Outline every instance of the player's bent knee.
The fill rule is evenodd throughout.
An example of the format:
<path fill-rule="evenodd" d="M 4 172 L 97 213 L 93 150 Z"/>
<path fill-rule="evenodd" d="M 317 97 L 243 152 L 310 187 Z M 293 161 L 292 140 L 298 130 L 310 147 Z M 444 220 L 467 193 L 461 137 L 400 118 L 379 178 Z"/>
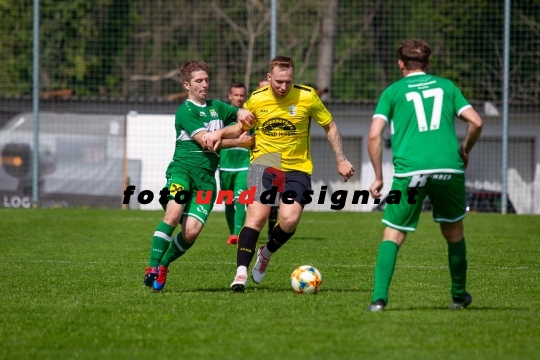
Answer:
<path fill-rule="evenodd" d="M 461 241 L 464 237 L 463 221 L 459 221 L 455 223 L 440 223 L 441 232 L 445 239 L 449 242 L 453 243 Z"/>
<path fill-rule="evenodd" d="M 196 229 L 191 229 L 187 228 L 182 230 L 183 234 L 183 237 L 186 242 L 191 244 L 192 243 L 195 241 L 200 233 L 200 230 Z"/>
<path fill-rule="evenodd" d="M 280 216 L 278 222 L 280 227 L 284 232 L 289 233 L 294 231 L 298 225 L 298 224 L 300 220 L 300 216 L 286 216 L 284 217 Z"/>

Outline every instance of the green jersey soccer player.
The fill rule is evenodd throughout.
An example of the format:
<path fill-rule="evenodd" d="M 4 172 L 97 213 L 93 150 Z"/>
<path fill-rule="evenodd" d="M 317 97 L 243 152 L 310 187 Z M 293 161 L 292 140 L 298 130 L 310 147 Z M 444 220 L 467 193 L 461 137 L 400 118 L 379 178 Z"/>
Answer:
<path fill-rule="evenodd" d="M 238 147 L 223 149 L 220 154 L 220 164 L 219 173 L 221 190 L 231 190 L 234 194 L 234 203 L 225 205 L 225 212 L 229 233 L 227 244 L 233 245 L 237 244 L 239 231 L 244 224 L 246 214 L 246 206 L 237 201 L 238 196 L 247 189 L 247 175 L 250 163 L 250 154 L 248 148 Z M 240 109 L 245 101 L 247 89 L 244 84 L 239 82 L 231 83 L 228 97 L 232 105 Z"/>
<path fill-rule="evenodd" d="M 407 233 L 415 231 L 426 194 L 433 203 L 433 219 L 440 224 L 441 231 L 448 244 L 448 256 L 452 284 L 451 289 L 452 301 L 450 307 L 454 309 L 467 307 L 473 299 L 466 291 L 466 272 L 467 266 L 463 222 L 465 214 L 465 183 L 464 174 L 468 161 L 468 155 L 481 134 L 482 120 L 455 85 L 449 80 L 428 74 L 430 49 L 426 43 L 419 39 L 409 39 L 402 42 L 398 52 L 398 65 L 404 77 L 387 88 L 379 98 L 369 135 L 368 150 L 375 173 L 375 180 L 370 188 L 370 192 L 374 198 L 379 198 L 383 187 L 382 166 L 382 135 L 386 125 L 390 125 L 394 168 L 394 178 L 390 192 L 399 199 L 393 203 L 387 202 L 382 222 L 386 225 L 376 264 L 374 290 L 369 311 L 382 311 L 388 301 L 388 291 L 395 265 L 398 250 L 405 240 Z M 463 144 L 459 144 L 454 127 L 454 120 L 456 116 L 467 123 L 467 131 Z"/>
<path fill-rule="evenodd" d="M 196 60 L 184 64 L 180 70 L 184 87 L 188 92 L 188 99 L 178 108 L 175 121 L 176 141 L 174 156 L 166 172 L 167 183 L 164 191 L 168 192 L 164 218 L 157 227 L 152 240 L 149 265 L 146 269 L 144 285 L 153 287 L 154 291 L 161 291 L 165 285 L 169 264 L 182 255 L 191 247 L 201 231 L 213 206 L 216 194 L 215 172 L 219 162 L 219 148 L 229 146 L 251 146 L 251 140 L 242 129 L 243 124 L 249 127 L 253 119 L 253 115 L 245 109 L 239 109 L 218 101 L 206 99 L 209 80 L 208 67 L 203 61 Z M 204 204 L 197 204 L 196 199 L 198 190 L 212 192 L 211 202 Z M 172 239 L 172 235 L 181 218 L 183 218 L 182 231 Z M 233 123 L 238 119 L 238 124 L 226 126 Z"/>

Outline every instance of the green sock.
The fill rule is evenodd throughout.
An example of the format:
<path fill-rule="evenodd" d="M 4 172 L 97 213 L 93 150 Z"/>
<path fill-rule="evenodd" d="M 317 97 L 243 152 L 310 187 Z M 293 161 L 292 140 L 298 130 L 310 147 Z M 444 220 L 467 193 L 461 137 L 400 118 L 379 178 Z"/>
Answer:
<path fill-rule="evenodd" d="M 169 247 L 167 251 L 163 257 L 160 263 L 161 266 L 167 267 L 174 261 L 184 254 L 188 249 L 192 247 L 193 243 L 189 244 L 190 243 L 185 242 L 181 233 L 178 233 L 174 238 Z"/>
<path fill-rule="evenodd" d="M 229 234 L 234 234 L 235 226 L 235 204 L 226 204 L 225 207 L 225 213 L 227 224 L 229 228 Z"/>
<path fill-rule="evenodd" d="M 378 300 L 383 300 L 387 305 L 388 301 L 388 291 L 395 267 L 397 255 L 399 248 L 397 244 L 392 241 L 387 240 L 383 240 L 379 247 L 377 261 L 375 269 L 374 291 L 373 293 L 372 302 L 376 302 Z"/>
<path fill-rule="evenodd" d="M 466 252 L 465 237 L 460 242 L 454 243 L 448 242 L 448 259 L 452 283 L 451 290 L 452 298 L 459 299 L 465 299 L 466 293 L 466 277 L 467 267 Z"/>
<path fill-rule="evenodd" d="M 234 235 L 239 235 L 239 233 L 244 224 L 245 219 L 246 215 L 246 206 L 236 201 L 234 205 L 235 206 L 234 223 L 234 228 L 233 232 L 230 233 Z"/>
<path fill-rule="evenodd" d="M 165 252 L 170 245 L 171 237 L 175 229 L 175 227 L 169 225 L 161 221 L 158 225 L 153 237 L 150 252 L 150 256 L 149 267 L 157 267 Z"/>

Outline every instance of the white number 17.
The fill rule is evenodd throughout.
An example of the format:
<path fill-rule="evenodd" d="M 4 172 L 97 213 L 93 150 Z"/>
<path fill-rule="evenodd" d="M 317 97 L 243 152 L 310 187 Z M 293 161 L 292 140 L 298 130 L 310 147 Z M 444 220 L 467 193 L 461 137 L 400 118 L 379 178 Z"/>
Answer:
<path fill-rule="evenodd" d="M 422 97 L 423 96 L 424 99 L 434 97 L 433 111 L 431 117 L 430 127 L 429 130 L 435 130 L 439 129 L 441 117 L 444 92 L 441 88 L 435 88 L 431 89 L 422 91 L 422 95 L 416 92 L 410 92 L 406 94 L 407 101 L 413 101 L 414 106 L 418 123 L 418 127 L 420 132 L 428 131 L 426 116 Z"/>

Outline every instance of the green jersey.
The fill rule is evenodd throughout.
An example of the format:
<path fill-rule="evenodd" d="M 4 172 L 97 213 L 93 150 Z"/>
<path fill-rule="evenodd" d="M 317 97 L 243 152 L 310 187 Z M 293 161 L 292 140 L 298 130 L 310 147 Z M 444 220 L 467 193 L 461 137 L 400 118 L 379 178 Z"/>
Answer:
<path fill-rule="evenodd" d="M 248 170 L 250 163 L 250 156 L 249 149 L 240 147 L 233 147 L 235 148 L 222 149 L 220 153 L 220 171 L 241 171 Z"/>
<path fill-rule="evenodd" d="M 404 177 L 427 173 L 463 173 L 463 162 L 459 154 L 459 144 L 455 130 L 454 123 L 455 115 L 459 116 L 463 111 L 471 107 L 458 88 L 449 80 L 420 72 L 413 73 L 389 86 L 383 93 L 380 98 L 373 117 L 383 118 L 386 122 L 390 122 L 394 169 L 394 177 Z"/>
<path fill-rule="evenodd" d="M 170 164 L 167 171 L 174 171 L 174 167 L 189 168 L 194 167 L 210 171 L 215 172 L 219 162 L 219 150 L 216 152 L 203 149 L 192 137 L 202 131 L 212 132 L 223 128 L 226 126 L 235 122 L 238 110 L 237 108 L 216 100 L 207 100 L 204 105 L 196 104 L 189 100 L 187 100 L 178 107 L 175 118 L 176 140 L 176 145 L 173 160 Z"/>

